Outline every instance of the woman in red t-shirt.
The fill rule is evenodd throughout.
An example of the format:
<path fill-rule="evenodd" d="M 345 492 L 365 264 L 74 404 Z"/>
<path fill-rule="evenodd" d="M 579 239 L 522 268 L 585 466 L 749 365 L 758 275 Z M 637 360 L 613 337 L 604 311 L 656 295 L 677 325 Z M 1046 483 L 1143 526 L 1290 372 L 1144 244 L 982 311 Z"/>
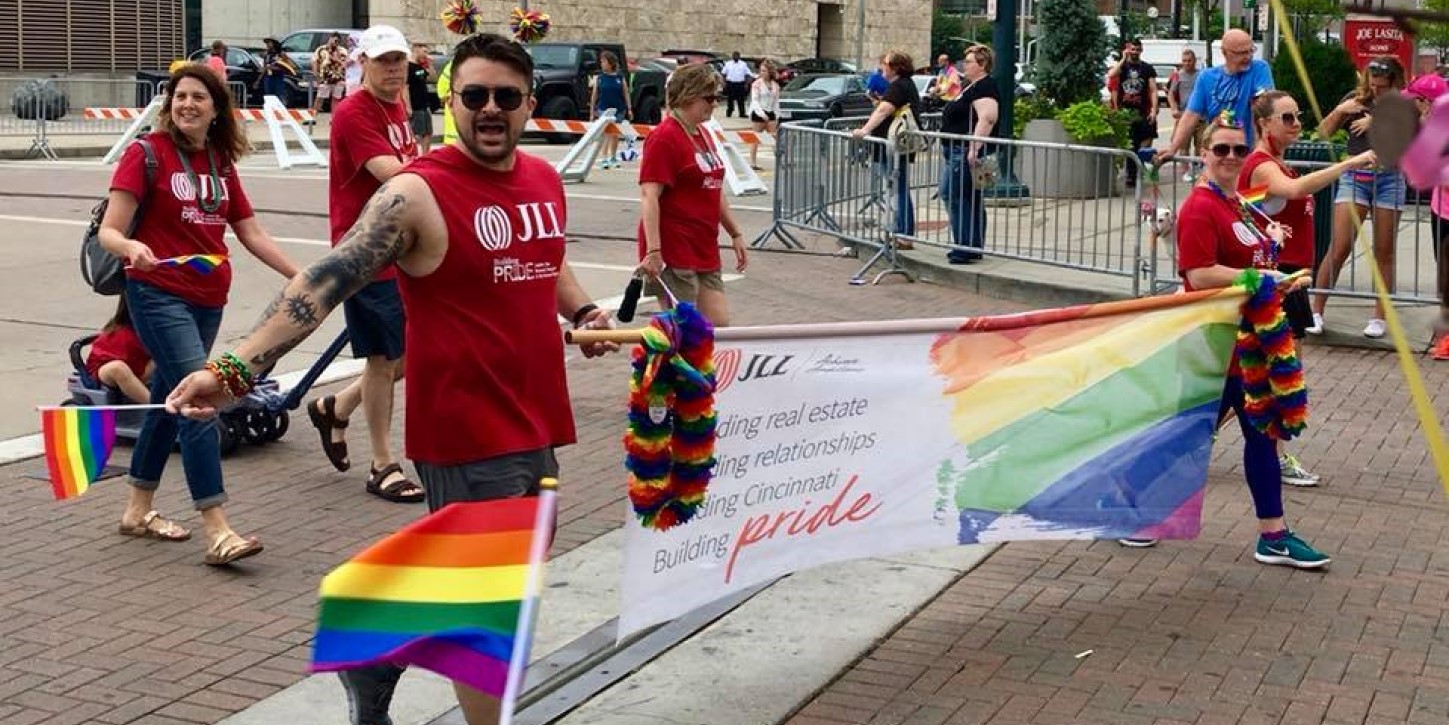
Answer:
<path fill-rule="evenodd" d="M 1179 212 L 1176 233 L 1180 272 L 1188 290 L 1228 287 L 1246 267 L 1274 270 L 1287 229 L 1271 222 L 1265 232 L 1235 192 L 1244 159 L 1249 155 L 1244 128 L 1225 113 L 1210 124 L 1202 153 L 1205 171 L 1200 182 L 1192 189 Z M 1281 469 L 1275 443 L 1249 422 L 1243 413 L 1244 397 L 1241 374 L 1234 361 L 1227 378 L 1221 407 L 1236 412 L 1244 440 L 1243 460 L 1245 475 L 1254 503 L 1260 531 L 1254 557 L 1260 563 L 1319 569 L 1331 561 L 1287 529 L 1284 519 Z M 1128 541 L 1125 545 L 1151 545 L 1147 540 Z M 1306 278 L 1298 281 L 1299 286 L 1307 284 Z"/>
<path fill-rule="evenodd" d="M 1315 213 L 1312 195 L 1332 184 L 1346 171 L 1372 168 L 1376 162 L 1374 151 L 1367 151 L 1301 177 L 1284 162 L 1283 155 L 1287 147 L 1298 141 L 1302 130 L 1301 113 L 1295 99 L 1287 92 L 1275 90 L 1266 92 L 1257 97 L 1251 107 L 1258 141 L 1256 148 L 1244 163 L 1238 182 L 1238 191 L 1263 190 L 1268 196 L 1257 205 L 1272 218 L 1289 229 L 1290 234 L 1279 257 L 1278 270 L 1289 274 L 1314 267 L 1316 246 L 1313 217 Z M 1284 309 L 1295 337 L 1301 338 L 1314 322 L 1306 291 L 1298 290 L 1285 297 Z"/>
<path fill-rule="evenodd" d="M 125 296 L 121 296 L 114 316 L 102 329 L 91 345 L 86 361 L 86 370 L 92 378 L 104 385 L 122 392 L 132 403 L 150 403 L 151 395 L 147 382 L 150 377 L 152 365 L 149 354 L 140 341 L 132 325 Z"/>
<path fill-rule="evenodd" d="M 675 300 L 692 302 L 717 327 L 729 326 L 730 318 L 721 271 L 722 265 L 717 235 L 721 225 L 730 237 L 738 272 L 745 271 L 748 261 L 742 233 L 733 217 L 723 190 L 725 161 L 710 133 L 700 126 L 711 119 L 718 100 L 719 77 L 708 64 L 691 64 L 677 69 L 667 84 L 666 97 L 670 113 L 646 138 L 640 166 L 641 216 L 637 233 L 640 269 L 650 278 L 645 291 L 659 298 L 661 307 L 668 307 L 666 288 Z"/>
<path fill-rule="evenodd" d="M 232 99 L 219 78 L 202 64 L 186 64 L 173 72 L 155 130 L 143 138 L 151 145 L 158 166 L 148 187 L 144 151 L 134 144 L 124 153 L 110 182 L 109 205 L 97 237 L 106 250 L 127 260 L 126 298 L 135 330 L 155 362 L 150 401 L 160 403 L 185 375 L 203 368 L 217 333 L 233 274 L 224 237 L 228 225 L 251 254 L 288 279 L 298 271 L 256 219 L 234 166 L 248 145 L 234 113 Z M 128 502 L 119 522 L 121 534 L 172 541 L 188 540 L 190 532 L 152 509 L 154 495 L 174 443 L 179 438 L 187 482 L 195 507 L 201 512 L 207 539 L 206 564 L 222 565 L 259 552 L 263 546 L 256 539 L 241 537 L 230 528 L 221 508 L 227 498 L 222 483 L 219 444 L 215 421 L 184 420 L 159 409 L 148 412 L 132 456 Z M 204 272 L 187 265 L 163 264 L 165 259 L 200 254 L 221 256 L 221 265 Z M 136 215 L 142 198 L 145 202 L 144 214 Z M 294 310 L 294 314 L 308 314 L 305 306 Z"/>

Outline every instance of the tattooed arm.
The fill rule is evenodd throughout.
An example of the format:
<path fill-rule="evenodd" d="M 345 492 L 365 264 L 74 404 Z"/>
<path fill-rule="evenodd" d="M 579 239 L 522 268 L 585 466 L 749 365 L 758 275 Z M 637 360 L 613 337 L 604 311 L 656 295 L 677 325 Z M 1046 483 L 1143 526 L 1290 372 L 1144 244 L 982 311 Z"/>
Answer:
<path fill-rule="evenodd" d="M 338 305 L 373 280 L 378 272 L 408 254 L 416 243 L 416 205 L 408 202 L 421 190 L 426 193 L 426 184 L 416 175 L 403 175 L 384 184 L 367 204 L 356 223 L 332 251 L 293 278 L 283 291 L 268 305 L 254 331 L 232 351 L 255 372 L 268 370 L 283 356 L 307 338 Z M 225 401 L 216 377 L 204 369 L 185 378 L 168 397 L 168 409 L 193 417 L 208 418 Z"/>

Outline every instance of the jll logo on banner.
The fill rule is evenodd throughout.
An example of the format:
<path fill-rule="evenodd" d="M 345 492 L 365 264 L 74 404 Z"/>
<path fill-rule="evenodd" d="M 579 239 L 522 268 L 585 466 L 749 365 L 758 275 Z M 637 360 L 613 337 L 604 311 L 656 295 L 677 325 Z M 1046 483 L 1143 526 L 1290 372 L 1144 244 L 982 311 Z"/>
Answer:
<path fill-rule="evenodd" d="M 735 381 L 744 382 L 749 380 L 780 376 L 788 373 L 787 364 L 795 357 L 791 355 L 775 355 L 753 354 L 741 373 L 743 353 L 739 348 L 729 348 L 716 351 L 714 358 L 716 381 L 716 392 L 721 392 L 728 388 Z"/>

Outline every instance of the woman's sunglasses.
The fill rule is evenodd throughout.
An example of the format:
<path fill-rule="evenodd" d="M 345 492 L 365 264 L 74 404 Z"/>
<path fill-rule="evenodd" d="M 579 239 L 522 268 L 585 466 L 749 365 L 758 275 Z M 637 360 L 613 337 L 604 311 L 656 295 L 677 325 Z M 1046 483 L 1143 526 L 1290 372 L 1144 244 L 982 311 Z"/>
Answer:
<path fill-rule="evenodd" d="M 719 96 L 715 94 L 710 94 L 699 97 L 708 103 L 713 104 L 717 104 L 719 100 Z"/>
<path fill-rule="evenodd" d="M 1241 144 L 1236 145 L 1224 144 L 1217 144 L 1210 147 L 1210 151 L 1216 156 L 1220 158 L 1225 158 L 1230 154 L 1238 158 L 1244 158 L 1249 155 L 1251 150 L 1247 145 Z"/>
<path fill-rule="evenodd" d="M 506 86 L 491 88 L 484 86 L 468 86 L 457 92 L 464 106 L 469 110 L 478 111 L 487 106 L 491 98 L 500 110 L 507 112 L 517 110 L 522 104 L 526 94 L 522 91 L 514 87 Z"/>
<path fill-rule="evenodd" d="M 1299 112 L 1284 112 L 1279 117 L 1282 122 L 1287 125 L 1298 125 L 1302 123 L 1303 118 L 1303 114 L 1300 110 Z"/>

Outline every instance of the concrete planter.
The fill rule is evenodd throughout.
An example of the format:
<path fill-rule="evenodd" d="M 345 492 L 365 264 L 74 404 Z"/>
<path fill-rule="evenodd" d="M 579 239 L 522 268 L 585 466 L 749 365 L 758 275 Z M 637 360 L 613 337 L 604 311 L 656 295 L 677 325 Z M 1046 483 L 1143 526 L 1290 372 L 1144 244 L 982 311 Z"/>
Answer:
<path fill-rule="evenodd" d="M 1116 196 L 1118 192 L 1116 181 L 1118 156 L 1092 154 L 1080 151 L 1023 147 L 1020 151 L 1016 169 L 1018 177 L 1031 189 L 1033 196 L 1040 198 L 1086 199 Z M 1026 141 L 1083 146 L 1109 147 L 1105 144 L 1080 144 L 1071 139 L 1060 122 L 1056 120 L 1039 119 L 1028 122 L 1021 138 Z"/>

